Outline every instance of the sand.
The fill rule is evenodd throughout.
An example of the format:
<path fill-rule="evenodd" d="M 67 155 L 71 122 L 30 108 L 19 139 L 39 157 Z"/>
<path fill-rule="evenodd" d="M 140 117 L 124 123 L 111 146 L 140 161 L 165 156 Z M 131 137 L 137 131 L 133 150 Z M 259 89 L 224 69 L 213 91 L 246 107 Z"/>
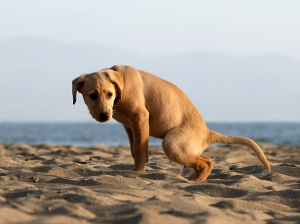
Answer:
<path fill-rule="evenodd" d="M 237 145 L 229 146 L 217 146 L 208 148 L 203 154 L 212 158 L 214 165 L 213 171 L 205 182 L 193 182 L 186 179 L 193 171 L 189 168 L 185 168 L 179 176 L 181 166 L 167 159 L 161 147 L 149 147 L 149 162 L 144 173 L 132 172 L 133 160 L 128 146 L 111 147 L 100 145 L 89 147 L 82 147 L 71 145 L 56 145 L 0 144 L 0 223 L 64 223 L 78 224 L 91 223 L 219 223 L 300 223 L 300 146 L 284 146 L 260 144 L 271 165 L 272 173 L 263 167 L 249 148 Z"/>

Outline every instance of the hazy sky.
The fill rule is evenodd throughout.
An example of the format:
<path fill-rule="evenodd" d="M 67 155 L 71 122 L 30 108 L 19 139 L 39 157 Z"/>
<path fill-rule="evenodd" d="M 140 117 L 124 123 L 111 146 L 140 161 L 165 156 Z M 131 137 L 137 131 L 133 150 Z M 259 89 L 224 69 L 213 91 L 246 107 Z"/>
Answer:
<path fill-rule="evenodd" d="M 84 42 L 93 43 L 127 49 L 147 55 L 169 54 L 180 53 L 188 51 L 200 51 L 204 50 L 225 53 L 233 55 L 264 54 L 278 53 L 287 55 L 300 60 L 300 1 L 294 0 L 283 1 L 272 0 L 230 1 L 218 0 L 202 1 L 150 0 L 109 1 L 91 0 L 86 1 L 70 0 L 53 0 L 49 1 L 43 0 L 12 0 L 8 1 L 0 0 L 0 40 L 5 40 L 16 36 L 45 37 L 65 43 Z"/>

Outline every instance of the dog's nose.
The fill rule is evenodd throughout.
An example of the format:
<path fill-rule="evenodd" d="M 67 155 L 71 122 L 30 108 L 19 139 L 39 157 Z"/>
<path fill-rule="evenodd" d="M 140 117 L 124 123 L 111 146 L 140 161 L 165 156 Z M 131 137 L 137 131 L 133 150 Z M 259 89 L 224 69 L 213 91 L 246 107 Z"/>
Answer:
<path fill-rule="evenodd" d="M 108 120 L 109 118 L 110 117 L 108 112 L 104 113 L 101 113 L 100 116 L 100 121 L 104 121 L 103 122 Z"/>

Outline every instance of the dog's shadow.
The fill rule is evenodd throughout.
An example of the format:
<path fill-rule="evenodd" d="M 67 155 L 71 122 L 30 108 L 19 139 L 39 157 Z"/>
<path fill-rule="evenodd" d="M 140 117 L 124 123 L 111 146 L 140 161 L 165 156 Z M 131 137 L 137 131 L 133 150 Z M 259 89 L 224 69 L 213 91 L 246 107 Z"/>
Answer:
<path fill-rule="evenodd" d="M 115 164 L 117 165 L 112 165 L 108 167 L 109 169 L 116 170 L 125 170 L 132 171 L 134 167 L 134 165 L 132 164 Z"/>

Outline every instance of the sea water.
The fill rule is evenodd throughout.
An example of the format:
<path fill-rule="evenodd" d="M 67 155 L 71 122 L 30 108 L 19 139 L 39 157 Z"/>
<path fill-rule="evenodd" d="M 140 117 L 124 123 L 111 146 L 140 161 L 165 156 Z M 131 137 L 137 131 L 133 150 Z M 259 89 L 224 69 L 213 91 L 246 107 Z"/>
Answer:
<path fill-rule="evenodd" d="M 113 146 L 122 145 L 130 145 L 125 131 L 122 125 L 118 123 L 102 123 L 93 122 L 89 123 L 0 123 L 0 143 L 7 143 L 50 144 L 58 145 L 59 144 L 70 144 L 84 146 L 90 146 L 100 144 Z M 216 123 L 207 122 L 208 129 L 214 130 L 223 134 L 228 135 L 242 136 L 251 138 L 256 141 L 260 142 L 283 145 L 300 145 L 300 123 L 287 122 L 269 123 L 260 122 L 234 123 L 227 122 L 223 123 L 220 122 Z M 150 137 L 149 145 L 161 145 L 162 140 Z"/>

